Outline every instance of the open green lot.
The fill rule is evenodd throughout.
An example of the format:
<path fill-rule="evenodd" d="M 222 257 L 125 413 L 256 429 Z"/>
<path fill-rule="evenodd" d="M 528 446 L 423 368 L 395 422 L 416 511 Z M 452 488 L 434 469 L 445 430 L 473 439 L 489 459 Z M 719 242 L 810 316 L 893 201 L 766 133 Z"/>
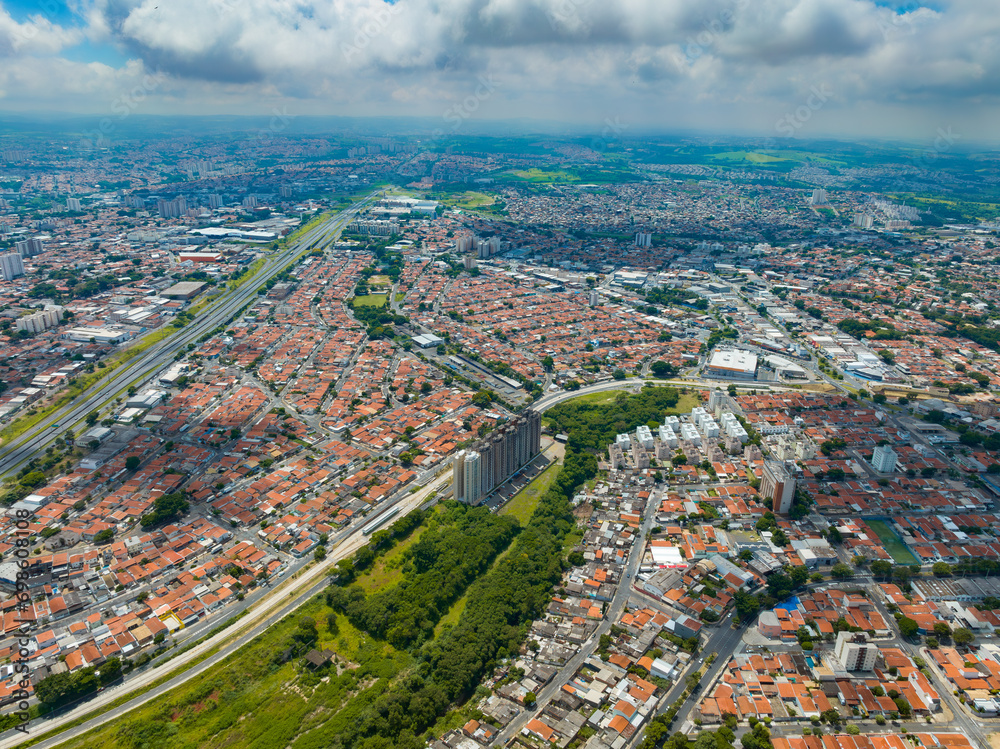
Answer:
<path fill-rule="evenodd" d="M 385 304 L 387 298 L 387 294 L 370 294 L 366 295 L 353 297 L 353 304 L 355 307 L 360 306 L 374 306 L 379 307 Z"/>
<path fill-rule="evenodd" d="M 911 565 L 920 563 L 919 559 L 915 556 L 896 533 L 884 521 L 871 519 L 865 521 L 882 542 L 886 550 L 897 564 Z"/>
<path fill-rule="evenodd" d="M 539 501 L 555 480 L 560 470 L 558 465 L 554 461 L 538 476 L 534 479 L 501 508 L 499 515 L 511 515 L 516 518 L 521 525 L 525 525 L 535 509 Z"/>
<path fill-rule="evenodd" d="M 764 164 L 776 162 L 786 161 L 787 159 L 762 153 L 743 151 L 714 154 L 710 157 L 714 160 L 723 161 L 744 161 L 756 164 Z"/>

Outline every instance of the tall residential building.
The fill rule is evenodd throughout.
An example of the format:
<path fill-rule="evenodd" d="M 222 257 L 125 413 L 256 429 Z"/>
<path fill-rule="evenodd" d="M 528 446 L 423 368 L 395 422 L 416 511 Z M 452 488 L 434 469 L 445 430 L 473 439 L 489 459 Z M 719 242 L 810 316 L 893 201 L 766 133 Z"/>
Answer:
<path fill-rule="evenodd" d="M 767 460 L 764 464 L 761 486 L 761 496 L 772 499 L 772 511 L 777 514 L 788 514 L 794 499 L 796 482 L 795 478 L 784 463 L 774 460 Z"/>
<path fill-rule="evenodd" d="M 898 458 L 897 454 L 887 445 L 875 447 L 871 461 L 872 466 L 878 473 L 891 473 L 895 471 Z"/>
<path fill-rule="evenodd" d="M 16 320 L 16 328 L 19 330 L 25 330 L 33 334 L 39 333 L 58 325 L 62 316 L 62 307 L 53 307 Z"/>
<path fill-rule="evenodd" d="M 477 254 L 480 259 L 487 259 L 492 257 L 499 253 L 500 249 L 500 239 L 497 237 L 493 237 L 483 240 L 478 240 L 477 245 Z"/>
<path fill-rule="evenodd" d="M 145 200 L 139 196 L 130 195 L 125 198 L 124 201 L 126 207 L 140 210 L 145 208 Z"/>
<path fill-rule="evenodd" d="M 541 413 L 529 410 L 513 421 L 501 427 L 493 434 L 470 449 L 458 454 L 453 463 L 453 495 L 455 499 L 473 505 L 478 505 L 498 487 L 532 460 L 540 449 L 541 423 Z"/>
<path fill-rule="evenodd" d="M 878 648 L 875 644 L 869 642 L 866 634 L 862 632 L 851 633 L 843 630 L 837 636 L 834 654 L 845 670 L 852 672 L 860 671 L 867 672 L 873 671 L 877 662 Z"/>
<path fill-rule="evenodd" d="M 854 213 L 853 226 L 866 230 L 872 229 L 874 220 L 872 215 L 862 213 Z"/>
<path fill-rule="evenodd" d="M 258 207 L 258 201 L 256 196 L 251 195 L 246 197 L 242 200 L 242 207 L 250 209 L 254 209 Z"/>
<path fill-rule="evenodd" d="M 289 185 L 281 185 L 279 191 L 280 197 L 285 198 L 291 198 L 293 194 L 293 188 Z"/>
<path fill-rule="evenodd" d="M 66 205 L 67 211 L 82 211 L 82 205 L 80 199 L 76 198 L 67 198 Z"/>
<path fill-rule="evenodd" d="M 186 197 L 180 196 L 172 200 L 168 201 L 162 199 L 158 200 L 157 205 L 160 217 L 167 218 L 179 218 L 186 214 L 188 207 Z"/>
<path fill-rule="evenodd" d="M 457 237 L 455 241 L 456 251 L 459 253 L 463 253 L 471 251 L 475 245 L 475 237 L 471 234 L 465 234 Z"/>
<path fill-rule="evenodd" d="M 599 302 L 599 295 L 597 289 L 591 289 L 589 296 L 589 306 L 594 307 L 598 306 Z"/>
<path fill-rule="evenodd" d="M 44 249 L 42 241 L 38 237 L 20 240 L 15 243 L 15 249 L 22 258 L 32 257 L 41 253 Z"/>
<path fill-rule="evenodd" d="M 811 202 L 812 205 L 824 205 L 828 204 L 828 196 L 826 190 L 822 188 L 815 188 L 812 193 Z"/>
<path fill-rule="evenodd" d="M 652 235 L 651 233 L 636 232 L 634 243 L 636 247 L 646 248 L 651 247 Z"/>
<path fill-rule="evenodd" d="M 208 196 L 209 206 L 212 209 L 216 209 L 222 207 L 223 201 L 221 195 L 215 194 L 211 194 Z"/>
<path fill-rule="evenodd" d="M 25 270 L 21 256 L 17 251 L 0 255 L 0 272 L 5 280 L 11 280 L 25 275 Z"/>
<path fill-rule="evenodd" d="M 454 500 L 464 502 L 467 491 L 464 479 L 464 464 L 467 452 L 465 450 L 460 450 L 454 457 L 452 461 L 453 478 L 452 489 L 452 496 Z"/>

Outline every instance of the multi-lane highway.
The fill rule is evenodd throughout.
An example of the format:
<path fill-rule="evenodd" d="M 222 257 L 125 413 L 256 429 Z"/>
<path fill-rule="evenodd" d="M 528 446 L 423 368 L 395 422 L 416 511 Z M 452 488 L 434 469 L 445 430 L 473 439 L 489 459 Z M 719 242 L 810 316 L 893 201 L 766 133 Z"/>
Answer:
<path fill-rule="evenodd" d="M 92 411 L 100 409 L 120 392 L 141 377 L 167 365 L 177 352 L 220 325 L 224 324 L 254 298 L 261 287 L 280 273 L 299 254 L 313 249 L 326 247 L 335 240 L 342 228 L 374 197 L 373 193 L 360 202 L 315 226 L 277 253 L 267 258 L 266 264 L 252 279 L 238 288 L 226 291 L 191 323 L 176 333 L 156 343 L 140 355 L 116 370 L 91 390 L 51 414 L 18 437 L 0 447 L 0 477 L 14 471 L 33 456 L 37 455 Z"/>
<path fill-rule="evenodd" d="M 364 533 L 366 527 L 379 521 L 374 517 L 331 538 L 332 553 L 322 562 L 309 567 L 294 578 L 286 577 L 278 584 L 260 594 L 260 599 L 251 603 L 250 598 L 240 607 L 227 612 L 226 619 L 250 604 L 250 611 L 238 624 L 208 639 L 170 661 L 164 669 L 151 669 L 129 676 L 126 681 L 63 713 L 36 719 L 30 724 L 31 733 L 37 735 L 67 726 L 66 730 L 34 745 L 40 749 L 56 746 L 103 724 L 113 720 L 180 685 L 224 661 L 256 637 L 297 609 L 328 585 L 327 575 L 339 560 L 346 558 L 368 543 L 370 537 Z M 384 511 L 399 508 L 394 518 L 400 518 L 429 501 L 451 481 L 451 473 L 447 470 L 417 492 L 400 492 L 386 504 Z M 134 691 L 139 690 L 185 664 L 192 665 L 162 684 L 106 712 L 74 725 L 75 721 Z M 10 749 L 25 741 L 24 734 L 11 730 L 0 736 L 0 749 Z M 221 648 L 203 660 L 198 660 L 221 644 Z"/>

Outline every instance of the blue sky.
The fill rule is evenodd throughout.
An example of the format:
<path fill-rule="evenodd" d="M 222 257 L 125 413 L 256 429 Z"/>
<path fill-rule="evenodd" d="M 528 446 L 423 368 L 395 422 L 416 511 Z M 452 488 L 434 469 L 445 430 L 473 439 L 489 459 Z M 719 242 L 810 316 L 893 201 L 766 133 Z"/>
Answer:
<path fill-rule="evenodd" d="M 567 121 L 598 130 L 609 120 L 640 130 L 690 128 L 778 137 L 871 136 L 931 140 L 942 126 L 968 141 L 991 137 L 1000 86 L 1000 27 L 993 0 L 943 0 L 886 3 L 872 0 L 400 0 L 395 4 L 371 0 L 0 0 L 0 107 L 7 111 L 105 113 L 126 103 L 130 112 L 265 115 L 277 108 L 304 115 L 415 115 L 442 123 L 511 118 Z"/>

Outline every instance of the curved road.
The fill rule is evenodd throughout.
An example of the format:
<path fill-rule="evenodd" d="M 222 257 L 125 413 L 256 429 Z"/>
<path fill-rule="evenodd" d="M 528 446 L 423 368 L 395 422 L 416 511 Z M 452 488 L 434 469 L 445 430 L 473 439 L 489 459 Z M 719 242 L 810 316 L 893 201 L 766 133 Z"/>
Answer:
<path fill-rule="evenodd" d="M 344 534 L 345 540 L 325 562 L 310 569 L 287 585 L 275 588 L 271 594 L 263 598 L 261 607 L 233 627 L 246 630 L 215 654 L 158 686 L 114 709 L 97 716 L 35 745 L 41 749 L 54 747 L 114 719 L 181 685 L 230 656 L 241 647 L 301 606 L 326 585 L 325 574 L 337 561 L 348 556 L 367 541 L 360 528 Z M 48 719 L 37 719 L 28 727 L 37 735 L 84 716 L 117 699 L 124 685 L 130 690 L 142 688 L 162 676 L 162 670 L 150 669 L 134 676 L 118 687 L 113 688 L 69 711 Z M 619 389 L 635 390 L 649 383 L 685 387 L 728 386 L 729 382 L 715 381 L 648 380 L 635 378 L 583 387 L 576 391 L 564 391 L 543 396 L 532 405 L 536 410 L 543 411 L 582 395 Z M 227 629 L 171 661 L 169 671 L 190 662 L 230 638 L 235 630 Z M 445 472 L 417 493 L 404 495 L 397 501 L 403 505 L 401 516 L 421 505 L 430 494 L 450 481 L 450 472 Z M 0 749 L 11 749 L 26 740 L 23 734 L 8 730 L 0 739 Z M 629 585 L 621 585 L 623 597 L 613 602 L 612 608 L 617 609 L 625 605 Z M 279 271 L 254 278 L 254 290 Z M 780 386 L 757 384 L 757 389 L 789 389 Z M 335 232 L 347 220 L 345 216 L 336 220 Z M 191 339 L 185 336 L 183 340 L 171 342 L 181 346 Z M 636 570 L 629 569 L 630 579 Z M 327 228 L 322 237 L 331 233 Z M 636 563 L 640 555 L 633 555 Z M 290 602 L 283 600 L 292 595 Z"/>

